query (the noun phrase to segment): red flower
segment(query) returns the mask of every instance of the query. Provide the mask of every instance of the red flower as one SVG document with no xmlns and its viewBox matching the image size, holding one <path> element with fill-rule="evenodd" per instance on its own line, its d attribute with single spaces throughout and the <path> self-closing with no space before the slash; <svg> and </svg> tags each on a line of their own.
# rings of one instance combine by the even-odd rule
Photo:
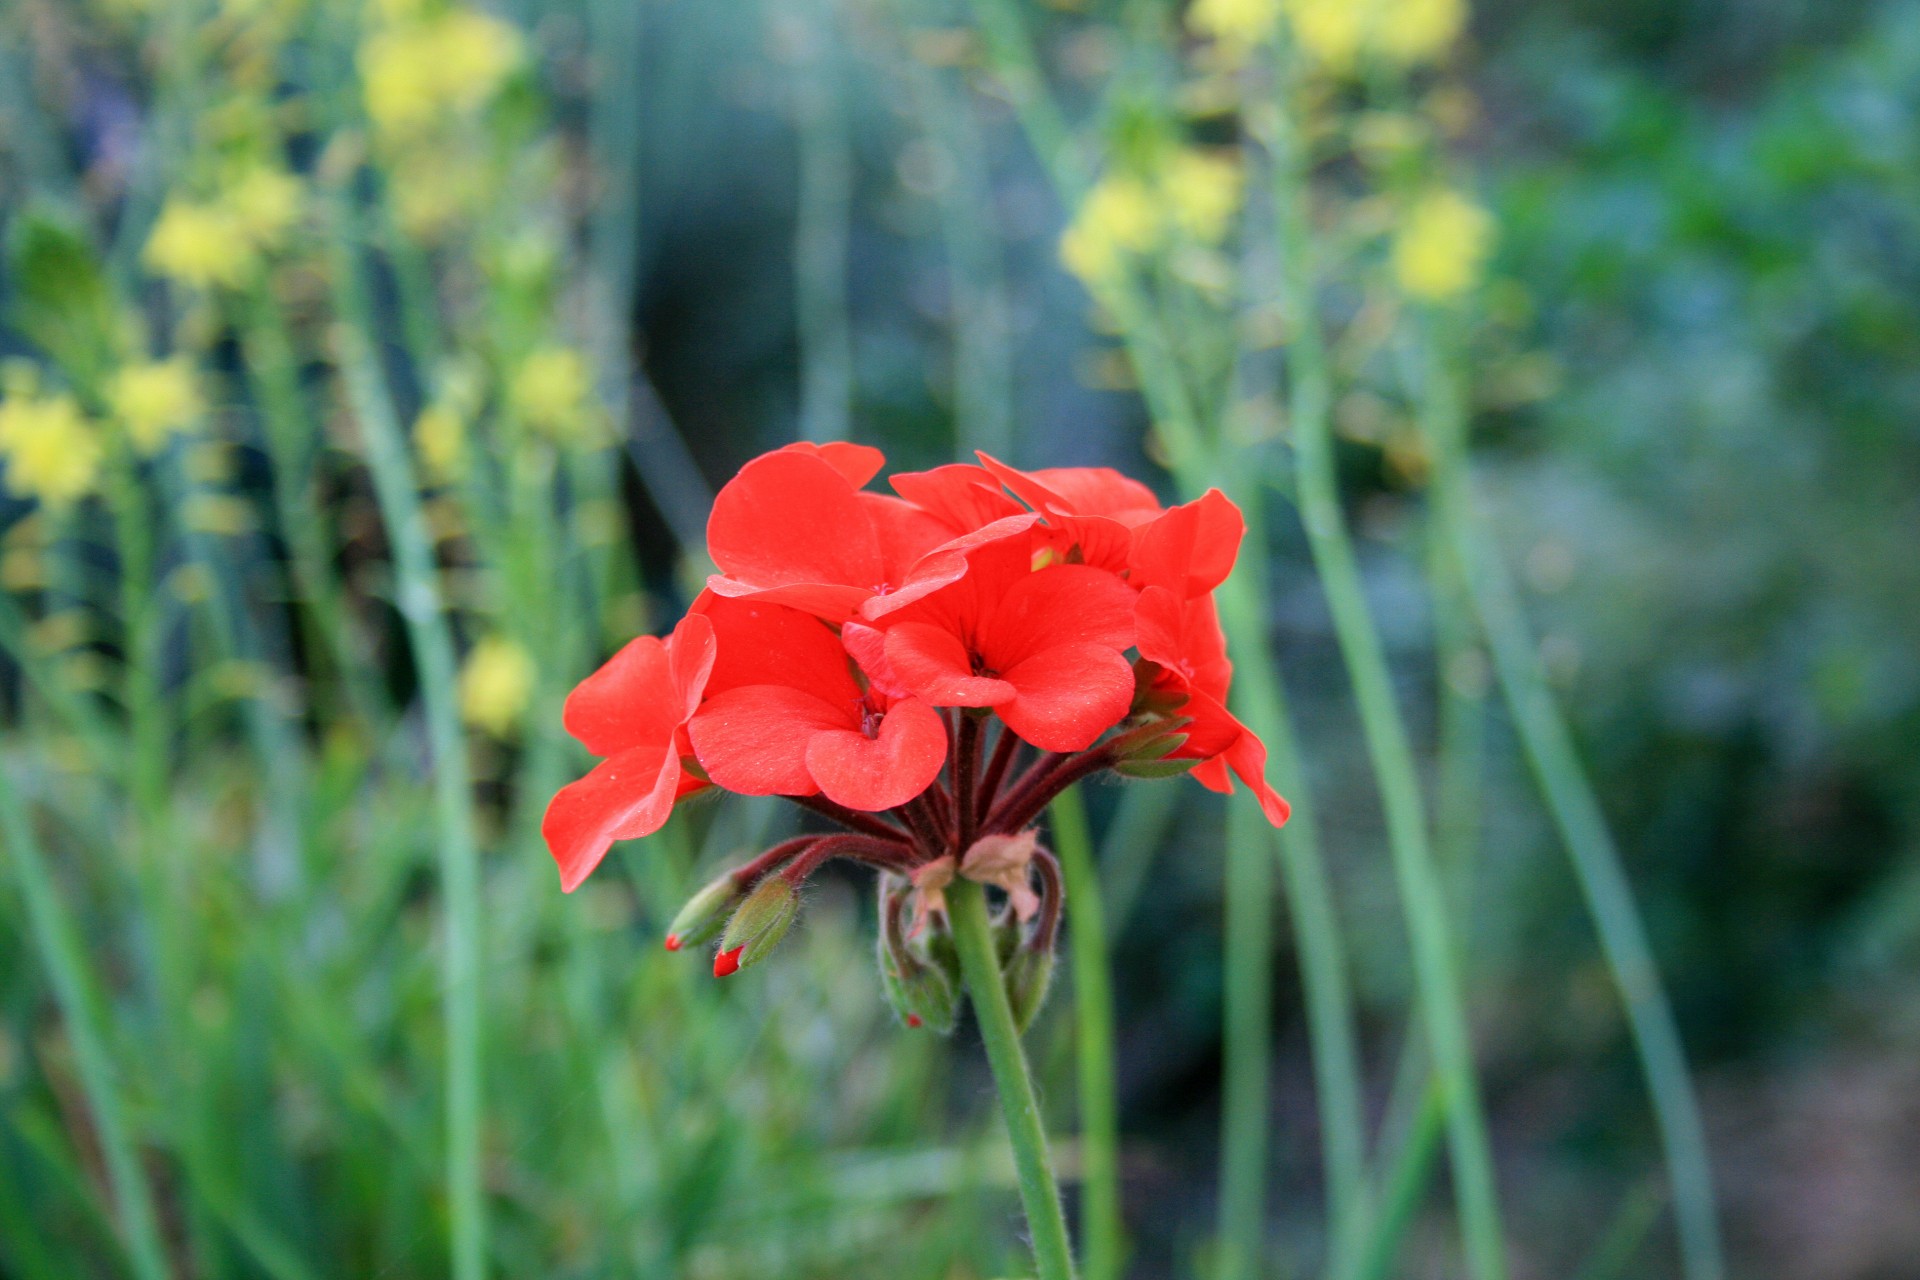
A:
<svg viewBox="0 0 1920 1280">
<path fill-rule="evenodd" d="M 1133 696 L 1133 671 L 1122 653 L 1133 642 L 1133 591 L 1115 575 L 1087 565 L 1054 565 L 1033 569 L 1034 540 L 1023 530 L 975 545 L 967 554 L 965 575 L 921 599 L 885 611 L 884 677 L 934 706 L 991 707 L 1021 739 L 1046 751 L 1082 751 L 1127 714 Z"/>
<path fill-rule="evenodd" d="M 953 531 L 925 511 L 899 498 L 860 491 L 884 461 L 877 450 L 846 444 L 798 444 L 767 454 L 747 463 L 716 497 L 708 526 L 708 551 L 721 572 L 709 579 L 709 589 L 720 597 L 760 599 L 797 608 L 834 622 L 853 617 L 870 598 L 903 592 L 909 597 L 935 589 L 964 573 L 964 561 L 956 556 L 927 555 L 951 539 Z"/>
<path fill-rule="evenodd" d="M 684 727 L 698 705 L 716 661 L 715 630 L 706 618 L 696 615 L 683 619 L 666 640 L 643 636 L 631 642 L 571 692 L 563 712 L 565 728 L 594 754 L 608 757 L 586 777 L 562 789 L 551 801 L 543 821 L 543 834 L 559 867 L 563 890 L 570 892 L 597 866 L 614 840 L 643 837 L 662 827 L 677 797 L 706 784 L 680 767 L 686 748 Z"/>
<path fill-rule="evenodd" d="M 732 600 L 708 595 L 695 605 L 711 620 L 720 652 L 707 686 L 708 696 L 688 727 L 699 762 L 718 786 L 745 794 L 824 795 L 852 809 L 880 811 L 905 803 L 928 789 L 943 767 L 948 752 L 947 731 L 938 713 L 917 698 L 895 698 L 875 687 L 862 688 L 843 642 L 824 622 L 798 610 L 760 600 Z"/>
</svg>

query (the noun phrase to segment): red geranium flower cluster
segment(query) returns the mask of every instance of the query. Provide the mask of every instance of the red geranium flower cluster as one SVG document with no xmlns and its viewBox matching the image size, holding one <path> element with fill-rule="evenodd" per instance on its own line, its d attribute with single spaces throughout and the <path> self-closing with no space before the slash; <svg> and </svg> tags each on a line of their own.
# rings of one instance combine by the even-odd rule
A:
<svg viewBox="0 0 1920 1280">
<path fill-rule="evenodd" d="M 851 829 L 852 835 L 801 837 L 718 882 L 694 929 L 714 923 L 777 869 L 789 888 L 827 856 L 853 857 L 923 882 L 932 863 L 970 875 L 969 854 L 985 837 L 1018 836 L 1065 786 L 1102 768 L 1147 777 L 1190 771 L 1208 788 L 1230 792 L 1232 774 L 1251 789 L 1274 825 L 1286 821 L 1287 805 L 1264 781 L 1264 746 L 1225 706 L 1231 674 L 1212 594 L 1231 570 L 1244 529 L 1238 509 L 1219 492 L 1164 510 L 1145 486 L 1105 468 L 1017 471 L 992 459 L 892 477 L 893 497 L 865 489 L 885 462 L 878 450 L 850 444 L 797 444 L 751 460 L 717 496 L 707 531 L 716 573 L 670 636 L 637 638 L 574 690 L 565 707 L 565 727 L 604 762 L 553 798 L 543 830 L 569 892 L 595 868 L 613 842 L 657 831 L 678 798 L 707 787 L 791 797 Z M 1024 860 L 1010 873 L 999 845 L 995 872 L 1027 907 Z"/>
</svg>

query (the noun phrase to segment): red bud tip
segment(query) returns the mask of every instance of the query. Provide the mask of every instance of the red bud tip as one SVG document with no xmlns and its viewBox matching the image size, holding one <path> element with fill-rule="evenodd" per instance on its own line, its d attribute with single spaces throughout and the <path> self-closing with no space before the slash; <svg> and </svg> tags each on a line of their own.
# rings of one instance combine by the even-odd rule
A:
<svg viewBox="0 0 1920 1280">
<path fill-rule="evenodd" d="M 738 971 L 739 967 L 739 957 L 744 949 L 743 945 L 717 954 L 714 963 L 713 973 L 716 978 L 724 978 Z"/>
<path fill-rule="evenodd" d="M 909 1028 L 913 1028 L 917 1029 L 923 1025 L 922 1020 L 917 1014 L 908 1014 L 906 1020 L 906 1024 Z"/>
<path fill-rule="evenodd" d="M 682 945 L 680 937 L 676 934 L 669 933 L 665 938 L 664 945 L 666 950 L 670 952 L 676 952 L 680 950 Z"/>
</svg>

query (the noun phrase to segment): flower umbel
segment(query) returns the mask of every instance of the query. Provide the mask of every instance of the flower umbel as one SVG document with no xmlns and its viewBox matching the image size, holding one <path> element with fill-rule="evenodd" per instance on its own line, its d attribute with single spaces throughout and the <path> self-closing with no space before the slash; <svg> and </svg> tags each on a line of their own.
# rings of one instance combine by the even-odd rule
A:
<svg viewBox="0 0 1920 1280">
<path fill-rule="evenodd" d="M 845 830 L 788 840 L 701 889 L 668 929 L 667 948 L 678 951 L 720 933 L 714 973 L 726 977 L 768 956 L 797 915 L 807 877 L 834 858 L 864 863 L 881 872 L 881 971 L 890 999 L 908 1025 L 949 1028 L 961 982 L 945 903 L 960 879 L 991 887 L 1002 903 L 993 922 L 1009 1005 L 1022 1025 L 1045 998 L 1062 900 L 1059 871 L 1033 826 L 1050 801 L 1078 780 L 1104 771 L 1139 778 L 1186 774 L 1221 792 L 1244 783 L 1277 826 L 1288 808 L 1263 779 L 1264 745 L 1225 708 L 1231 677 L 1211 595 L 1231 570 L 1243 530 L 1238 510 L 1219 492 L 1167 510 L 1146 487 L 1104 468 L 1020 472 L 994 460 L 893 476 L 894 497 L 865 489 L 884 463 L 877 451 L 849 444 L 800 444 L 752 460 L 717 496 L 707 535 L 718 570 L 669 637 L 635 639 L 567 699 L 566 727 L 604 763 L 555 797 L 543 827 L 568 891 L 585 879 L 613 842 L 658 830 L 678 797 L 709 786 L 744 794 L 785 796 Z"/>
</svg>

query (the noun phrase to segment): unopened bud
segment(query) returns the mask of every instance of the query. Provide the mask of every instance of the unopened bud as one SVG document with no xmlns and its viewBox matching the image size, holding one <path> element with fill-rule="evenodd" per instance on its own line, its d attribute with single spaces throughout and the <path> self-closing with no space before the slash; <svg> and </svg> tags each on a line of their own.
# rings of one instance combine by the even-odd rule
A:
<svg viewBox="0 0 1920 1280">
<path fill-rule="evenodd" d="M 729 913 L 746 896 L 733 872 L 727 872 L 710 882 L 690 898 L 669 924 L 665 945 L 668 951 L 678 951 L 686 947 L 699 945 L 718 934 L 725 925 Z"/>
<path fill-rule="evenodd" d="M 1049 992 L 1054 968 L 1054 949 L 1021 946 L 1003 970 L 1003 981 L 1016 1026 L 1022 1034 L 1026 1031 L 1044 1004 Z"/>
<path fill-rule="evenodd" d="M 744 900 L 728 922 L 720 940 L 715 976 L 724 976 L 758 962 L 778 944 L 796 916 L 799 908 L 799 895 L 794 885 L 782 875 L 772 875 L 764 879 Z"/>
<path fill-rule="evenodd" d="M 1113 766 L 1115 772 L 1122 776 L 1137 779 L 1156 779 L 1180 776 L 1190 771 L 1202 762 L 1197 758 L 1163 758 L 1120 761 Z"/>
<path fill-rule="evenodd" d="M 889 877 L 882 884 L 880 899 L 881 923 L 877 949 L 882 985 L 891 1005 L 909 1028 L 926 1027 L 943 1035 L 953 1031 L 959 1001 L 958 963 L 942 918 L 936 917 L 911 939 L 905 926 L 906 902 L 910 892 L 905 881 Z"/>
</svg>

